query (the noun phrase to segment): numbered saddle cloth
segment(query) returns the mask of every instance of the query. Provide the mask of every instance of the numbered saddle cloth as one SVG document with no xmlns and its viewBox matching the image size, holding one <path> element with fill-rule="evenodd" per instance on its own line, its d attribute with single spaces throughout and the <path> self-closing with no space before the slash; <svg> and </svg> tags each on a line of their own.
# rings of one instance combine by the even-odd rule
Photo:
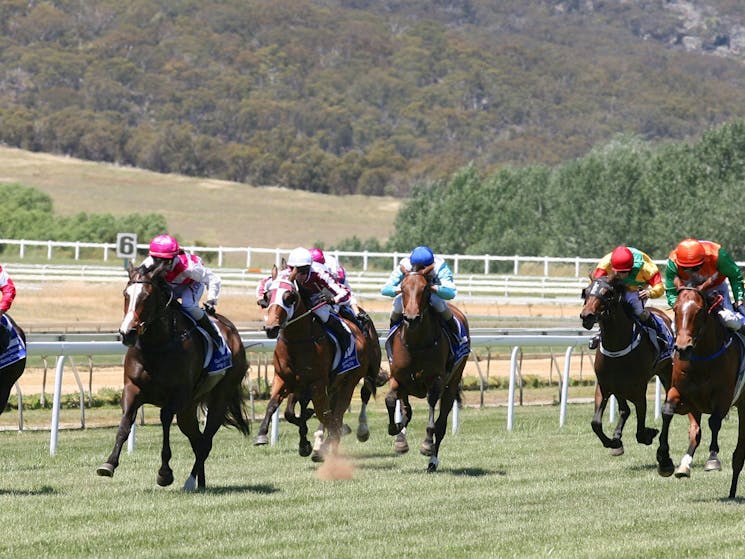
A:
<svg viewBox="0 0 745 559">
<path fill-rule="evenodd" d="M 19 335 L 17 331 L 7 317 L 4 314 L 0 320 L 1 325 L 0 327 L 5 328 L 9 331 L 9 341 L 7 349 L 0 356 L 0 369 L 23 359 L 27 356 L 26 345 Z"/>
</svg>

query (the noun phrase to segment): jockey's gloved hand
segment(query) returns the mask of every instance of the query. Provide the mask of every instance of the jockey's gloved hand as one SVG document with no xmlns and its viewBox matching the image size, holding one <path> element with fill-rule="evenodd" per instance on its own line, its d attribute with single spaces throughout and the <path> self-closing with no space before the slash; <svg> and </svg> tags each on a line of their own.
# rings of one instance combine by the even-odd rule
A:
<svg viewBox="0 0 745 559">
<path fill-rule="evenodd" d="M 209 299 L 211 300 L 207 300 L 204 304 L 204 309 L 206 313 L 210 315 L 214 315 L 215 313 L 215 307 L 217 303 L 217 301 L 213 299 Z"/>
<path fill-rule="evenodd" d="M 331 305 L 335 304 L 335 298 L 333 294 L 327 291 L 325 291 L 321 293 L 320 299 L 326 303 Z"/>
</svg>

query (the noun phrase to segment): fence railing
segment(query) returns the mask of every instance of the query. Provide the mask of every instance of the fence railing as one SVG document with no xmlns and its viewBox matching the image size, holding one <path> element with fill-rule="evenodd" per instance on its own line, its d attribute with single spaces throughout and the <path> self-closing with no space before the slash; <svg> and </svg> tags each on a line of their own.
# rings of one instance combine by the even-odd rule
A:
<svg viewBox="0 0 745 559">
<path fill-rule="evenodd" d="M 479 255 L 441 254 L 453 267 L 454 274 L 467 273 L 479 274 L 506 273 L 514 275 L 526 274 L 548 276 L 560 275 L 572 277 L 582 277 L 587 275 L 587 271 L 597 262 L 598 258 L 505 255 Z M 77 261 L 83 259 L 100 259 L 104 262 L 116 260 L 116 245 L 112 243 L 102 243 L 0 239 L 0 245 L 5 248 L 5 260 L 11 255 L 8 248 L 17 247 L 17 257 L 21 260 L 28 258 L 29 252 L 40 253 L 48 260 L 64 257 Z M 235 266 L 240 265 L 256 270 L 271 267 L 272 263 L 279 265 L 283 257 L 288 255 L 290 249 L 247 247 L 210 247 L 185 245 L 184 249 L 197 253 L 214 262 L 217 267 L 228 266 L 230 261 Z M 326 253 L 333 255 L 351 270 L 369 271 L 373 269 L 386 270 L 393 269 L 401 258 L 409 254 L 402 252 L 344 251 L 331 250 Z M 148 244 L 136 244 L 139 254 L 147 254 Z"/>
<path fill-rule="evenodd" d="M 537 346 L 561 346 L 566 347 L 563 373 L 561 374 L 559 426 L 563 427 L 566 417 L 572 353 L 576 347 L 586 343 L 588 337 L 579 335 L 473 335 L 471 339 L 472 346 L 493 346 L 512 347 L 508 396 L 507 430 L 513 430 L 515 399 L 515 388 L 520 378 L 520 359 L 518 359 L 522 347 Z M 63 374 L 67 357 L 78 355 L 122 355 L 127 349 L 119 342 L 45 342 L 29 342 L 27 347 L 29 355 L 57 355 L 50 440 L 50 454 L 55 455 L 58 443 L 59 419 Z M 251 352 L 272 351 L 276 341 L 264 338 L 243 338 L 245 348 Z M 655 391 L 655 417 L 660 418 L 661 386 L 657 379 Z M 81 393 L 80 405 L 82 417 L 84 417 L 84 399 Z M 132 433 L 130 441 L 130 451 L 134 446 L 134 438 Z M 22 414 L 22 405 L 19 400 L 19 414 Z M 382 348 L 385 340 L 381 337 L 380 342 Z M 274 422 L 278 422 L 278 415 L 275 414 Z M 452 421 L 457 421 L 457 414 Z M 83 387 L 78 383 L 81 392 Z M 455 422 L 452 428 L 457 429 Z"/>
</svg>

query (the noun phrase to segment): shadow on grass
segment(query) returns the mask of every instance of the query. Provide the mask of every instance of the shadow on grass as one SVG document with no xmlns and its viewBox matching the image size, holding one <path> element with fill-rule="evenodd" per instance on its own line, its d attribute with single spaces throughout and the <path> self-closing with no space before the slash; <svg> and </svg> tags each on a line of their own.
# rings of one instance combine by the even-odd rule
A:
<svg viewBox="0 0 745 559">
<path fill-rule="evenodd" d="M 245 493 L 251 493 L 268 495 L 276 493 L 280 491 L 277 487 L 265 484 L 261 484 L 257 485 L 232 485 L 217 487 L 206 487 L 205 493 L 220 495 L 224 494 Z"/>
<path fill-rule="evenodd" d="M 53 488 L 45 485 L 37 489 L 27 489 L 23 490 L 15 489 L 8 489 L 0 488 L 0 496 L 29 496 L 50 495 L 58 492 Z"/>
</svg>

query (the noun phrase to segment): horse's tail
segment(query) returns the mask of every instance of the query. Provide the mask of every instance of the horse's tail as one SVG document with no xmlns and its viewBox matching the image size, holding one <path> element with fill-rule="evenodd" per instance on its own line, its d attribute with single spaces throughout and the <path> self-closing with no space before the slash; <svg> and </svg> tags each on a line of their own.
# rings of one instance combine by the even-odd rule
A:
<svg viewBox="0 0 745 559">
<path fill-rule="evenodd" d="M 231 393 L 228 399 L 227 406 L 224 418 L 223 425 L 234 427 L 245 436 L 250 435 L 250 423 L 248 419 L 245 401 L 242 392 L 242 388 L 238 386 L 238 389 Z"/>
<path fill-rule="evenodd" d="M 372 320 L 368 317 L 366 324 L 366 340 L 369 345 L 368 353 L 369 359 L 368 366 L 363 381 L 365 386 L 370 392 L 374 398 L 377 392 L 377 388 L 384 385 L 388 382 L 389 376 L 381 367 L 382 353 L 376 329 Z"/>
</svg>

